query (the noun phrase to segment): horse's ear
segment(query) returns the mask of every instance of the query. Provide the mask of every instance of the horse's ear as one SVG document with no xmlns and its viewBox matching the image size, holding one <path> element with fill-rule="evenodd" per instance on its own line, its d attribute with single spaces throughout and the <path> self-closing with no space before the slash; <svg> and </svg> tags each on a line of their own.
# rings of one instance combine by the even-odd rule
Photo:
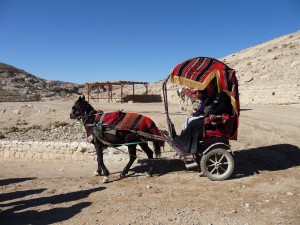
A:
<svg viewBox="0 0 300 225">
<path fill-rule="evenodd" d="M 79 96 L 78 101 L 85 101 L 85 96 L 83 95 L 84 96 Z"/>
</svg>

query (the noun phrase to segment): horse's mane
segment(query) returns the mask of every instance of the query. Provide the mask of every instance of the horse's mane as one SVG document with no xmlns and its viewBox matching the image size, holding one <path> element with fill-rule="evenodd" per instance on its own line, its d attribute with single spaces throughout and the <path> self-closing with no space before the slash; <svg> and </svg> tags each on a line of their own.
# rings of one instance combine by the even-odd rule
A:
<svg viewBox="0 0 300 225">
<path fill-rule="evenodd" d="M 91 104 L 85 100 L 83 100 L 79 99 L 75 104 L 75 106 L 79 108 L 79 107 L 81 108 L 88 113 L 92 112 L 90 111 L 95 111 L 95 110 Z"/>
</svg>

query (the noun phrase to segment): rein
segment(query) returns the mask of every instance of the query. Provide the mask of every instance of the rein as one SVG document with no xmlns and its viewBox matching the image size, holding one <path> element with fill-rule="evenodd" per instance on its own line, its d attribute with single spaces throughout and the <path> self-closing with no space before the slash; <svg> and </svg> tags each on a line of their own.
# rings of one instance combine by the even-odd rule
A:
<svg viewBox="0 0 300 225">
<path fill-rule="evenodd" d="M 104 144 L 117 149 L 115 146 L 123 145 L 127 146 L 137 144 L 144 143 L 142 142 L 134 142 L 118 144 L 113 144 L 105 141 L 99 137 L 97 136 L 99 135 L 95 135 L 98 139 L 98 140 Z M 81 116 L 80 123 L 82 125 L 90 127 L 95 127 L 95 123 L 87 124 L 85 123 L 88 121 L 89 117 L 97 115 L 103 114 L 105 113 L 97 113 L 93 115 L 92 116 L 93 111 L 93 109 L 89 114 L 88 116 L 87 114 L 85 121 L 83 121 L 83 116 Z M 101 124 L 101 119 L 100 122 Z"/>
<path fill-rule="evenodd" d="M 120 146 L 125 145 L 125 146 L 141 144 L 141 143 L 145 143 L 143 141 L 139 142 L 134 142 L 118 144 L 114 144 L 107 142 L 93 132 L 94 128 L 92 131 L 93 136 L 97 136 L 95 137 L 103 144 L 113 148 L 126 154 L 131 155 L 131 154 L 120 149 L 115 146 Z M 96 121 L 92 121 L 92 123 L 87 123 L 90 118 L 97 115 L 101 115 L 102 118 L 103 117 L 104 113 L 105 112 L 93 114 L 95 110 L 91 110 L 88 116 L 85 110 L 85 116 L 80 116 L 79 121 L 80 124 L 86 127 L 93 127 L 95 128 L 97 123 L 94 122 Z M 98 122 L 102 127 L 102 119 L 101 117 L 100 119 Z M 142 157 L 135 156 L 135 157 L 140 158 Z M 134 156 L 133 154 L 132 156 Z"/>
<path fill-rule="evenodd" d="M 89 124 L 86 124 L 86 123 L 89 118 L 90 117 L 95 115 L 92 115 L 91 115 L 93 111 L 91 111 L 88 115 L 84 116 L 81 116 L 79 122 L 80 120 L 80 124 L 83 125 L 88 125 L 89 127 Z M 83 121 L 83 117 L 86 117 L 85 121 Z M 98 114 L 94 114 L 96 115 Z"/>
</svg>

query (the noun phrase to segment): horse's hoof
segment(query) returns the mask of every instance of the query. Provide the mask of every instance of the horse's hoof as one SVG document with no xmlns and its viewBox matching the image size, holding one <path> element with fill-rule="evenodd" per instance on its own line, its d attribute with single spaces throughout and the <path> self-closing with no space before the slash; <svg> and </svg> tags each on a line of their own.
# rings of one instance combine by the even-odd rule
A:
<svg viewBox="0 0 300 225">
<path fill-rule="evenodd" d="M 100 173 L 98 171 L 94 171 L 93 175 L 96 176 L 100 176 Z"/>
<path fill-rule="evenodd" d="M 120 178 L 124 178 L 126 175 L 126 173 L 122 172 L 121 172 L 119 176 Z"/>
<path fill-rule="evenodd" d="M 108 176 L 104 176 L 103 181 L 102 179 L 102 183 L 108 183 L 109 179 L 109 177 Z"/>
<path fill-rule="evenodd" d="M 148 176 L 149 178 L 153 176 L 153 172 L 148 172 L 147 174 L 147 178 Z"/>
</svg>

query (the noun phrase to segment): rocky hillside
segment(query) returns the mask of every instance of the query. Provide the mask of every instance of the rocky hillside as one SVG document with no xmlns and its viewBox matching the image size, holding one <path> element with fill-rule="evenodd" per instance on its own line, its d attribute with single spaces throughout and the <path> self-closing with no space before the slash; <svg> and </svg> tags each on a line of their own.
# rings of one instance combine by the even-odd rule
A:
<svg viewBox="0 0 300 225">
<path fill-rule="evenodd" d="M 79 90 L 84 85 L 81 85 L 70 83 L 58 81 L 51 81 L 40 78 L 29 73 L 9 65 L 0 62 L 0 102 L 9 101 L 38 101 L 44 99 L 55 99 L 68 96 L 74 94 L 80 94 Z"/>
<path fill-rule="evenodd" d="M 230 67 L 236 70 L 239 83 L 240 100 L 242 105 L 263 104 L 295 104 L 300 103 L 300 31 L 299 31 L 269 41 L 243 50 L 220 59 L 219 60 L 225 63 Z M 177 85 L 169 83 L 168 86 L 168 100 L 172 103 L 179 103 L 179 99 L 176 93 Z M 148 85 L 150 94 L 159 94 L 161 91 L 162 81 Z M 144 91 L 143 87 L 140 92 Z M 175 61 L 174 66 L 177 65 Z M 200 53 L 198 56 L 202 56 Z"/>
<path fill-rule="evenodd" d="M 258 104 L 296 104 L 300 102 L 300 31 L 299 31 L 269 41 L 237 52 L 223 58 L 219 59 L 231 67 L 236 70 L 239 83 L 241 105 Z M 24 71 L 2 63 L 0 63 L 0 101 L 23 101 L 43 99 L 55 99 L 61 97 L 65 97 L 72 94 L 80 94 L 82 90 L 86 95 L 86 90 L 83 85 L 68 83 L 57 81 L 50 81 L 39 78 Z M 163 79 L 154 83 L 150 83 L 148 89 L 149 95 L 160 96 Z M 176 93 L 178 86 L 170 83 L 168 85 L 168 100 L 172 103 L 178 103 L 179 99 Z M 136 94 L 145 94 L 145 86 L 135 87 Z M 130 95 L 133 89 L 129 86 L 128 90 L 124 89 L 124 93 Z M 113 94 L 120 98 L 120 91 L 116 90 Z M 200 52 L 198 56 L 203 56 Z M 174 62 L 174 67 L 178 62 Z M 103 93 L 105 97 L 108 94 Z"/>
<path fill-rule="evenodd" d="M 300 31 L 280 37 L 261 44 L 238 52 L 221 59 L 220 60 L 224 62 L 237 71 L 237 76 L 239 80 L 240 96 L 241 102 L 245 104 L 285 104 L 300 103 Z"/>
</svg>

